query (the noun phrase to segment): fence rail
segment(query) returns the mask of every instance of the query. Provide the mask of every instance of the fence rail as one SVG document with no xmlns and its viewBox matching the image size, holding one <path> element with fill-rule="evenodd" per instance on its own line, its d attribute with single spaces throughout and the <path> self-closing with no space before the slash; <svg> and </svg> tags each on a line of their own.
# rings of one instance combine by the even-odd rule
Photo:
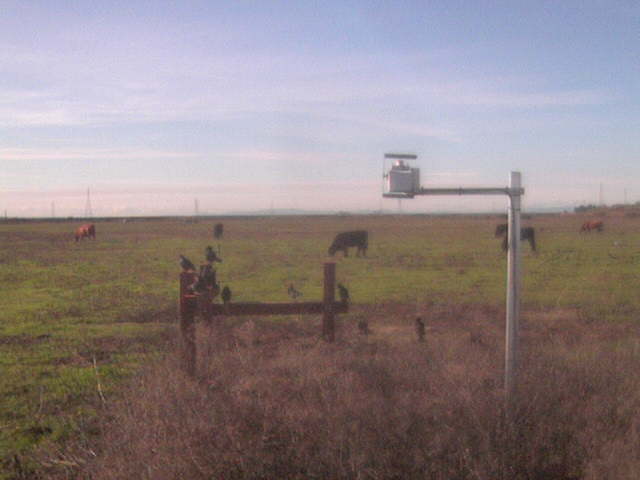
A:
<svg viewBox="0 0 640 480">
<path fill-rule="evenodd" d="M 195 272 L 181 272 L 180 277 L 180 327 L 182 342 L 182 360 L 185 371 L 190 375 L 196 375 L 196 336 L 195 319 L 198 314 L 206 321 L 211 322 L 216 316 L 282 315 L 323 314 L 322 336 L 328 342 L 333 342 L 335 338 L 335 314 L 348 312 L 349 304 L 345 301 L 335 302 L 335 263 L 327 261 L 324 265 L 324 294 L 322 302 L 269 303 L 246 302 L 219 304 L 212 303 L 213 295 L 211 291 L 206 291 L 195 294 L 189 289 L 196 279 Z"/>
</svg>

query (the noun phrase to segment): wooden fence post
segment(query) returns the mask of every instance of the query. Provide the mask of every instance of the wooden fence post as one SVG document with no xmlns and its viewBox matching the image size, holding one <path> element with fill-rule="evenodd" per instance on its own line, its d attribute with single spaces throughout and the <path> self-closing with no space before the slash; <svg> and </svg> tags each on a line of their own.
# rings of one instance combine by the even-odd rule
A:
<svg viewBox="0 0 640 480">
<path fill-rule="evenodd" d="M 180 277 L 180 327 L 182 344 L 181 345 L 182 365 L 185 371 L 191 376 L 195 375 L 196 367 L 196 343 L 195 320 L 195 315 L 197 308 L 197 299 L 195 295 L 189 292 L 188 287 L 194 283 L 195 279 L 195 272 L 181 272 Z"/>
<path fill-rule="evenodd" d="M 323 309 L 323 327 L 322 332 L 325 340 L 330 343 L 335 340 L 335 317 L 334 312 L 335 290 L 335 263 L 331 262 L 324 263 L 324 286 Z"/>
<path fill-rule="evenodd" d="M 207 289 L 200 293 L 198 297 L 198 310 L 200 314 L 202 319 L 209 328 L 212 324 L 212 298 L 213 298 L 211 290 L 207 288 Z"/>
</svg>

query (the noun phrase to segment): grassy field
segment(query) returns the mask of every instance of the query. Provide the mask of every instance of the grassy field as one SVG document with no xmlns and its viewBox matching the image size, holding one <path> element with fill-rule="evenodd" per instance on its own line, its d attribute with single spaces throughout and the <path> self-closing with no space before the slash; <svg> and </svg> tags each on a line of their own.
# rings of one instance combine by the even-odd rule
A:
<svg viewBox="0 0 640 480">
<path fill-rule="evenodd" d="M 203 261 L 204 246 L 214 244 L 211 220 L 188 224 L 177 220 L 97 222 L 98 240 L 73 243 L 73 223 L 48 223 L 0 224 L 0 293 L 4 299 L 0 319 L 0 455 L 4 478 L 17 478 L 63 457 L 69 444 L 90 443 L 100 434 L 100 417 L 121 397 L 124 380 L 142 365 L 154 365 L 176 332 L 178 254 L 183 253 L 197 264 Z M 335 232 L 362 227 L 370 232 L 368 259 L 338 257 L 337 278 L 349 287 L 354 304 L 353 312 L 343 317 L 341 335 L 351 335 L 348 325 L 361 318 L 375 319 L 375 335 L 404 339 L 411 330 L 411 319 L 418 314 L 453 331 L 479 315 L 495 330 L 495 354 L 501 354 L 500 331 L 503 314 L 506 263 L 498 240 L 492 236 L 499 217 L 339 216 L 332 217 L 225 218 L 225 237 L 220 243 L 224 262 L 217 268 L 220 282 L 231 286 L 236 301 L 287 301 L 287 286 L 293 282 L 304 294 L 303 301 L 322 298 L 322 264 L 326 259 L 326 250 Z M 578 336 L 585 333 L 575 322 L 594 325 L 611 348 L 638 350 L 638 340 L 625 326 L 639 318 L 640 219 L 611 212 L 604 219 L 604 233 L 578 234 L 583 217 L 574 215 L 536 216 L 523 222 L 537 228 L 539 252 L 534 255 L 524 247 L 523 313 L 525 326 L 537 326 L 537 340 L 561 335 L 565 326 Z M 317 326 L 317 318 L 301 319 L 302 324 Z M 624 333 L 606 337 L 608 329 Z M 501 365 L 496 361 L 495 373 L 500 375 Z M 482 321 L 473 328 L 482 333 Z"/>
</svg>

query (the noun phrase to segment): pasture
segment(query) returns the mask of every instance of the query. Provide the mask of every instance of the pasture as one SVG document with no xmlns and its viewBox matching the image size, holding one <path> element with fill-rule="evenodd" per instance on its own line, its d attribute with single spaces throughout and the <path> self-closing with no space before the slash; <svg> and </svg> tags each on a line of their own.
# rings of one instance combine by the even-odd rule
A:
<svg viewBox="0 0 640 480">
<path fill-rule="evenodd" d="M 336 256 L 338 281 L 348 286 L 353 304 L 352 312 L 339 317 L 337 346 L 322 355 L 348 355 L 338 349 L 361 348 L 353 326 L 362 318 L 369 319 L 373 332 L 366 344 L 413 345 L 413 320 L 418 314 L 427 320 L 427 346 L 433 349 L 437 338 L 449 349 L 440 355 L 440 379 L 461 354 L 460 338 L 467 342 L 470 334 L 491 347 L 491 376 L 494 394 L 500 390 L 506 259 L 493 230 L 502 220 L 497 216 L 323 216 L 315 217 L 224 218 L 224 238 L 213 240 L 213 220 L 187 224 L 179 219 L 96 223 L 97 240 L 73 241 L 74 222 L 0 224 L 0 287 L 4 305 L 0 313 L 0 450 L 2 478 L 13 478 L 51 468 L 75 467 L 72 452 L 100 442 L 102 421 L 112 407 L 130 394 L 130 377 L 142 367 L 164 364 L 163 355 L 177 332 L 178 254 L 184 254 L 197 265 L 203 262 L 206 245 L 220 246 L 223 263 L 216 265 L 220 284 L 232 287 L 235 301 L 288 301 L 287 289 L 292 283 L 302 293 L 301 302 L 322 299 L 322 265 L 333 237 L 340 231 L 361 229 L 370 232 L 367 258 Z M 570 346 L 584 340 L 598 338 L 597 352 L 625 352 L 637 359 L 640 349 L 635 322 L 640 318 L 640 221 L 634 217 L 611 213 L 604 217 L 604 232 L 578 233 L 586 217 L 578 215 L 533 216 L 522 223 L 536 227 L 537 255 L 523 244 L 523 342 L 531 335 L 540 349 L 546 349 L 561 337 L 565 355 L 573 355 Z M 310 339 L 319 328 L 319 317 L 270 318 L 270 324 L 299 325 Z M 460 375 L 474 366 L 457 361 L 455 371 Z M 228 370 L 243 373 L 247 365 L 228 364 Z M 593 351 L 582 356 L 586 366 L 594 364 Z M 282 352 L 292 362 L 298 350 Z M 246 321 L 228 319 L 230 328 Z M 157 383 L 147 384 L 150 390 L 161 388 Z"/>
</svg>

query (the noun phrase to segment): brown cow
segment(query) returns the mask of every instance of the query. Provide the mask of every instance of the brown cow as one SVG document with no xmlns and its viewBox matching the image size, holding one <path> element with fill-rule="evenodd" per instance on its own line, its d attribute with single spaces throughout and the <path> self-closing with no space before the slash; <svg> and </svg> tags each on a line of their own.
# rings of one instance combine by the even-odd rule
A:
<svg viewBox="0 0 640 480">
<path fill-rule="evenodd" d="M 603 221 L 599 220 L 590 220 L 583 223 L 580 232 L 590 232 L 593 230 L 597 230 L 598 232 L 602 232 L 604 227 Z"/>
<path fill-rule="evenodd" d="M 75 233 L 75 241 L 77 242 L 85 238 L 95 239 L 96 235 L 96 232 L 94 224 L 86 224 L 79 226 Z"/>
</svg>

